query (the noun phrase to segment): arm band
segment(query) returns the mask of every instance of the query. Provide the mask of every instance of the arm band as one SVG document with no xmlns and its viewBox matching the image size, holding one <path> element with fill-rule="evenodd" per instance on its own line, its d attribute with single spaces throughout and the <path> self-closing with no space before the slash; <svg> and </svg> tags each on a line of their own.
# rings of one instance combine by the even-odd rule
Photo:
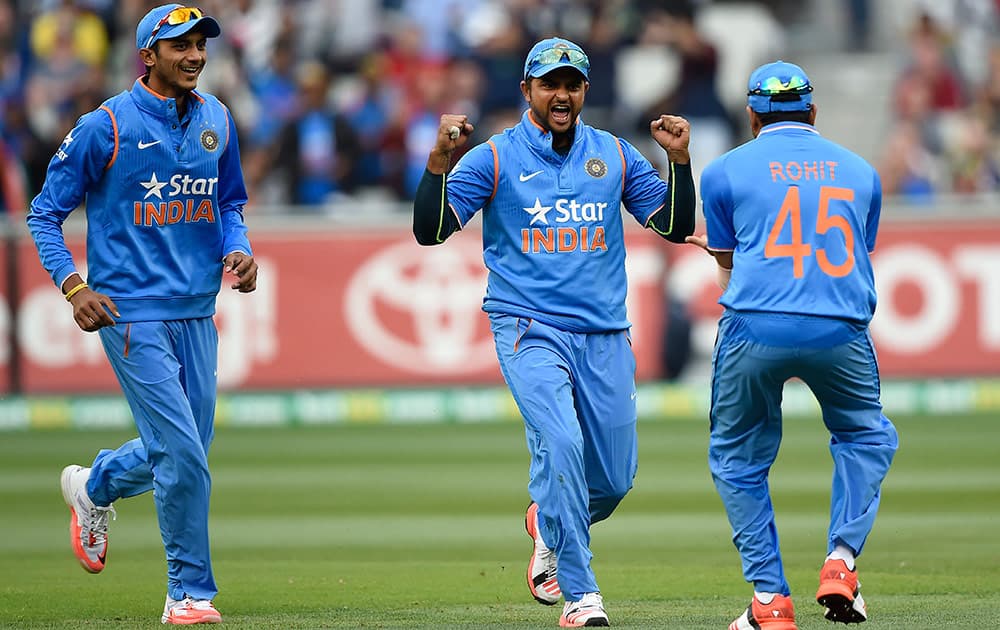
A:
<svg viewBox="0 0 1000 630">
<path fill-rule="evenodd" d="M 461 228 L 457 218 L 447 205 L 446 182 L 446 175 L 436 175 L 425 169 L 424 173 L 419 183 L 415 194 L 413 212 L 413 232 L 418 243 L 422 245 L 433 245 L 441 243 L 452 234 Z"/>
<path fill-rule="evenodd" d="M 686 236 L 693 234 L 695 226 L 696 199 L 691 164 L 677 164 L 670 161 L 669 169 L 667 194 L 663 208 L 652 216 L 646 226 L 670 242 L 683 243 Z"/>
<path fill-rule="evenodd" d="M 69 302 L 73 296 L 74 296 L 79 292 L 88 287 L 88 285 L 85 281 L 80 283 L 68 291 L 65 295 L 65 299 Z"/>
</svg>

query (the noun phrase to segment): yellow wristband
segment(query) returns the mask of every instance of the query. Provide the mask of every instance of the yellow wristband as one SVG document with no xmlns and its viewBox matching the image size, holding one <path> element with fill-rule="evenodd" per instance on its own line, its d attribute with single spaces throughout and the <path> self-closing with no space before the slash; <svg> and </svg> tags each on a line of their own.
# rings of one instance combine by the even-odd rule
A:
<svg viewBox="0 0 1000 630">
<path fill-rule="evenodd" d="M 88 287 L 88 284 L 86 282 L 82 282 L 70 290 L 65 294 L 65 300 L 70 301 L 73 296 L 83 289 Z"/>
</svg>

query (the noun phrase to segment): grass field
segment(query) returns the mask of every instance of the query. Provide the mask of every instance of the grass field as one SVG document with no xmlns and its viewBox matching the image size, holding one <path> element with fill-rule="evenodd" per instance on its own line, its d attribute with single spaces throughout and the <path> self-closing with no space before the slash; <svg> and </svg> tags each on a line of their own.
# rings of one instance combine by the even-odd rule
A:
<svg viewBox="0 0 1000 630">
<path fill-rule="evenodd" d="M 556 628 L 560 607 L 540 607 L 527 595 L 523 574 L 530 543 L 523 529 L 527 459 L 522 428 L 516 424 L 481 425 L 357 426 L 286 429 L 223 429 L 218 432 L 211 459 L 214 480 L 212 518 L 214 564 L 220 589 L 216 602 L 228 628 Z M 870 614 L 869 629 L 994 628 L 1000 626 L 1000 419 L 954 416 L 935 418 L 895 418 L 902 444 L 884 490 L 882 511 L 859 567 Z M 68 515 L 58 488 L 59 471 L 66 463 L 87 463 L 99 447 L 112 447 L 131 436 L 120 432 L 37 432 L 0 434 L 0 628 L 156 628 L 165 591 L 165 568 L 151 496 L 118 501 L 107 570 L 96 577 L 84 573 L 70 553 L 66 530 Z M 640 466 L 634 489 L 611 519 L 593 527 L 594 566 L 615 628 L 722 629 L 748 603 L 751 589 L 743 582 L 725 518 L 707 471 L 705 422 L 691 420 L 640 423 Z M 830 462 L 820 422 L 810 419 L 788 419 L 782 452 L 771 476 L 783 553 L 802 630 L 828 627 L 812 597 L 825 549 Z"/>
</svg>

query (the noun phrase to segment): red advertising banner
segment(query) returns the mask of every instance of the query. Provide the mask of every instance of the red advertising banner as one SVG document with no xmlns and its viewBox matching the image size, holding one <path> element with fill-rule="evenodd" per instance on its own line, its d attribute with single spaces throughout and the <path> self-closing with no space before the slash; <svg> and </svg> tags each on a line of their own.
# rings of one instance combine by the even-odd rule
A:
<svg viewBox="0 0 1000 630">
<path fill-rule="evenodd" d="M 916 377 L 923 378 L 994 375 L 1000 374 L 1000 249 L 1000 220 L 938 221 L 922 223 L 883 222 L 873 256 L 873 263 L 879 300 L 871 327 L 883 378 Z M 721 307 L 716 303 L 721 291 L 715 286 L 714 268 L 701 252 L 681 251 L 670 260 L 670 292 L 688 303 L 694 322 L 695 354 L 709 358 Z"/>
<path fill-rule="evenodd" d="M 255 233 L 252 240 L 260 270 L 257 292 L 242 295 L 225 287 L 218 298 L 216 319 L 220 334 L 219 381 L 223 389 L 279 389 L 373 386 L 407 386 L 502 383 L 486 315 L 481 309 L 486 280 L 479 234 L 473 229 L 458 234 L 441 247 L 417 246 L 408 228 L 348 231 L 338 228 L 336 232 Z M 97 335 L 83 333 L 76 327 L 67 304 L 40 266 L 30 241 L 24 243 L 19 254 L 23 272 L 19 314 L 22 387 L 25 393 L 114 391 L 117 387 Z M 635 336 L 645 340 L 636 347 L 639 378 L 656 379 L 662 294 L 662 250 L 670 245 L 648 233 L 629 235 L 630 306 Z M 83 243 L 71 239 L 68 243 L 74 253 L 83 252 Z"/>
<path fill-rule="evenodd" d="M 479 234 L 470 228 L 439 247 L 416 246 L 408 228 L 346 229 L 342 227 L 309 231 L 257 231 L 252 235 L 260 273 L 258 292 L 246 296 L 224 288 L 218 300 L 217 322 L 220 333 L 219 380 L 223 389 L 258 389 L 495 384 L 501 382 L 486 316 L 480 309 L 486 281 Z M 932 377 L 1000 374 L 1000 221 L 924 225 L 883 224 L 874 260 L 881 300 L 872 328 L 884 376 Z M 17 353 L 12 353 L 5 334 L 0 342 L 0 390 L 10 392 L 11 357 L 16 356 L 22 393 L 116 392 L 117 388 L 97 335 L 80 332 L 73 321 L 69 307 L 40 266 L 30 239 L 18 248 Z M 629 308 L 640 381 L 661 378 L 661 342 L 665 321 L 665 292 L 686 306 L 692 320 L 693 362 L 707 362 L 720 312 L 712 259 L 693 247 L 668 244 L 648 232 L 628 232 Z M 74 254 L 83 255 L 82 239 L 68 239 Z M 9 331 L 13 319 L 3 310 L 0 330 Z"/>
<path fill-rule="evenodd" d="M 884 374 L 906 376 L 1000 375 L 1000 223 L 992 221 L 951 225 L 894 225 L 880 234 L 873 261 L 880 300 L 871 327 Z"/>
</svg>

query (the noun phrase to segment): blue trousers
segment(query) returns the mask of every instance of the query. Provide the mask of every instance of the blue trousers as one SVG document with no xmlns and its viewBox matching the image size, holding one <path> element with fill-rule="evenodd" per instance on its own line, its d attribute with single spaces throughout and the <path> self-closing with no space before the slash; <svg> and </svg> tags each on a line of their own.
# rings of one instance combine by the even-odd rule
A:
<svg viewBox="0 0 1000 630">
<path fill-rule="evenodd" d="M 530 460 L 528 489 L 532 500 L 538 504 L 539 528 L 547 545 L 556 552 L 558 563 L 558 582 L 567 601 L 578 601 L 585 593 L 600 591 L 590 564 L 590 525 L 609 517 L 632 486 L 637 467 L 636 405 L 635 400 L 635 361 L 627 331 L 582 334 L 558 330 L 541 322 L 494 313 L 489 315 L 501 370 L 524 419 Z"/>
<path fill-rule="evenodd" d="M 830 451 L 834 461 L 827 554 L 838 544 L 845 544 L 860 555 L 874 522 L 880 501 L 880 489 L 898 445 L 896 429 L 882 411 L 877 361 L 867 328 L 821 321 L 817 318 L 779 319 L 745 316 L 728 310 L 721 320 L 713 358 L 711 422 L 709 453 L 710 470 L 733 529 L 733 541 L 741 556 L 744 577 L 760 592 L 790 593 L 783 567 L 767 478 L 781 443 L 782 427 L 781 405 L 783 384 L 791 378 L 799 378 L 811 389 L 821 408 L 823 420 L 830 434 Z"/>
<path fill-rule="evenodd" d="M 160 322 L 135 322 L 99 329 L 102 343 L 134 417 L 139 436 L 115 450 L 103 450 L 95 457 L 86 490 L 97 505 L 107 505 L 120 498 L 130 497 L 152 490 L 167 560 L 168 594 L 176 600 L 186 595 L 198 599 L 212 599 L 217 593 L 209 552 L 208 517 L 211 484 L 206 453 L 213 438 L 218 337 L 214 321 L 209 318 Z"/>
</svg>

